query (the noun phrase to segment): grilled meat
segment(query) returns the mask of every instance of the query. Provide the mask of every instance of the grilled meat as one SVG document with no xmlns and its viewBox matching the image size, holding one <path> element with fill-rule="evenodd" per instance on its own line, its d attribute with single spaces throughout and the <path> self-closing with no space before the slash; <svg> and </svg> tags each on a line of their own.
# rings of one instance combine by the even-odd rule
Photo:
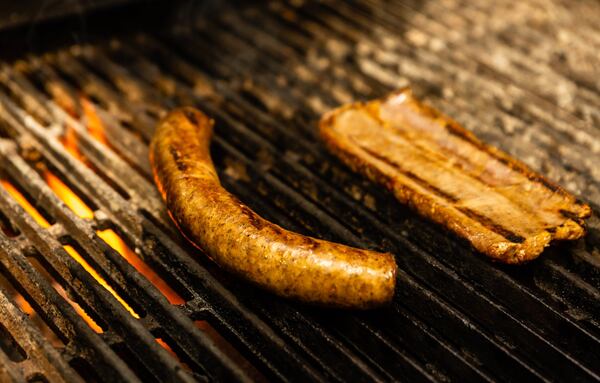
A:
<svg viewBox="0 0 600 383">
<path fill-rule="evenodd" d="M 590 216 L 592 210 L 564 190 L 501 151 L 484 143 L 454 121 L 415 99 L 409 89 L 404 89 L 380 100 L 343 106 L 325 115 L 320 122 L 320 133 L 328 148 L 351 168 L 390 190 L 398 200 L 469 241 L 477 250 L 498 261 L 514 264 L 531 260 L 537 257 L 552 240 L 572 240 L 584 236 L 583 219 Z"/>
<path fill-rule="evenodd" d="M 165 200 L 173 220 L 190 241 L 203 250 L 220 266 L 276 294 L 312 303 L 348 308 L 369 308 L 389 302 L 393 296 L 396 278 L 396 264 L 391 254 L 358 249 L 293 233 L 263 219 L 222 187 L 211 159 L 209 149 L 212 132 L 212 122 L 202 113 L 192 108 L 182 108 L 169 113 L 158 125 L 151 145 L 150 154 L 156 182 Z"/>
</svg>

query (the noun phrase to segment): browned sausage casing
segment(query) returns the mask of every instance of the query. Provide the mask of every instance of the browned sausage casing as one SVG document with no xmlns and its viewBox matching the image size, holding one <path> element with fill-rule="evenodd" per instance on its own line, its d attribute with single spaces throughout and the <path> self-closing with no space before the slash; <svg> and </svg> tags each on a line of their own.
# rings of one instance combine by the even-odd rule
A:
<svg viewBox="0 0 600 383">
<path fill-rule="evenodd" d="M 173 111 L 159 122 L 151 144 L 150 157 L 157 185 L 163 196 L 173 220 L 190 241 L 203 250 L 220 266 L 278 295 L 318 304 L 349 308 L 370 308 L 390 301 L 394 292 L 396 276 L 396 264 L 391 254 L 358 249 L 293 233 L 260 217 L 221 186 L 209 152 L 213 122 L 198 110 L 191 108 L 182 108 Z"/>
</svg>

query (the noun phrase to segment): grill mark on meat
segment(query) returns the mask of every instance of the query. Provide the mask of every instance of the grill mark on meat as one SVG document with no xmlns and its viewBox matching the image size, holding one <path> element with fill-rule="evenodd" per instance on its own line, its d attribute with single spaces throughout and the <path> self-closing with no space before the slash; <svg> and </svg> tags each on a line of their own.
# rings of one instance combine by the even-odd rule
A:
<svg viewBox="0 0 600 383">
<path fill-rule="evenodd" d="M 247 218 L 249 223 L 257 229 L 259 230 L 263 228 L 265 223 L 256 213 L 246 206 L 240 203 L 240 207 L 242 214 L 244 214 Z"/>
<path fill-rule="evenodd" d="M 536 258 L 552 240 L 574 240 L 585 235 L 584 219 L 591 215 L 591 209 L 560 187 L 499 150 L 482 142 L 471 133 L 433 108 L 424 105 L 414 98 L 409 90 L 403 90 L 381 100 L 347 105 L 326 114 L 320 121 L 320 133 L 328 148 L 354 170 L 362 173 L 375 182 L 391 190 L 398 200 L 468 240 L 476 249 L 494 259 L 507 263 L 522 263 Z"/>
<path fill-rule="evenodd" d="M 535 209 L 539 206 L 532 207 L 522 201 L 516 200 L 508 193 L 498 188 L 483 176 L 483 172 L 477 173 L 473 172 L 468 166 L 469 158 L 462 155 L 444 146 L 432 138 L 430 143 L 436 150 L 424 146 L 419 142 L 411 142 L 412 138 L 408 132 L 390 124 L 382 119 L 378 114 L 378 111 L 371 108 L 366 108 L 367 113 L 384 127 L 388 127 L 405 140 L 407 144 L 412 144 L 416 149 L 417 154 L 431 162 L 436 162 L 441 165 L 442 163 L 454 169 L 487 187 L 494 189 L 495 192 L 509 199 L 511 203 L 517 206 L 528 213 L 534 218 L 537 214 Z M 452 121 L 444 124 L 444 129 L 450 134 L 457 137 L 463 141 L 486 153 L 491 158 L 513 169 L 514 167 L 510 160 L 502 157 L 497 154 L 490 151 L 491 147 L 480 141 L 470 133 Z M 544 186 L 552 185 L 551 190 L 555 191 L 559 187 L 540 177 L 533 177 L 530 175 L 525 175 L 529 180 L 541 178 Z M 441 114 L 434 110 L 428 109 L 428 113 L 435 118 L 439 118 Z M 459 160 L 449 162 L 450 157 L 454 157 Z M 581 200 L 576 200 L 577 203 L 582 204 Z"/>
<path fill-rule="evenodd" d="M 575 213 L 564 209 L 560 209 L 559 212 L 566 218 L 571 219 L 577 222 L 580 222 L 581 220 L 579 216 Z"/>
<path fill-rule="evenodd" d="M 454 196 L 448 193 L 429 183 L 418 176 L 412 172 L 404 169 L 397 164 L 381 154 L 377 153 L 355 141 L 356 144 L 363 150 L 380 161 L 385 163 L 396 170 L 412 180 L 416 183 L 428 190 L 432 193 L 452 203 L 458 202 L 458 199 Z"/>
<path fill-rule="evenodd" d="M 412 172 L 403 169 L 397 164 L 384 156 L 358 144 L 358 146 L 372 156 L 394 168 L 399 172 L 406 176 L 434 194 L 446 200 L 451 203 L 456 203 L 460 200 L 452 195 L 443 191 L 435 186 L 430 184 Z M 525 239 L 524 237 L 512 232 L 485 216 L 465 207 L 458 207 L 457 209 L 470 218 L 478 222 L 492 231 L 515 243 L 522 243 Z"/>
<path fill-rule="evenodd" d="M 194 113 L 188 110 L 184 110 L 184 112 L 183 112 L 185 116 L 192 125 L 197 126 L 198 126 L 198 122 L 197 118 Z"/>
<path fill-rule="evenodd" d="M 171 146 L 170 148 L 169 146 L 169 150 L 174 161 L 177 167 L 180 171 L 184 171 L 187 169 L 187 165 L 182 161 L 182 157 L 180 152 L 175 148 Z"/>
<path fill-rule="evenodd" d="M 514 243 L 523 243 L 525 240 L 525 238 L 519 235 L 514 233 L 507 229 L 503 227 L 499 224 L 494 222 L 490 219 L 468 208 L 462 207 L 457 207 L 458 210 L 472 219 L 478 222 L 487 228 Z"/>
<path fill-rule="evenodd" d="M 465 141 L 470 143 L 480 150 L 485 152 L 503 164 L 524 174 L 529 179 L 540 183 L 549 189 L 556 192 L 562 193 L 564 192 L 559 186 L 540 175 L 531 171 L 524 165 L 515 161 L 509 156 L 497 150 L 493 147 L 481 141 L 471 132 L 467 130 L 455 121 L 445 116 L 437 110 L 427 105 L 419 103 L 419 108 L 423 114 L 427 115 L 433 118 L 442 118 L 447 120 L 445 127 L 449 133 Z M 401 91 L 412 98 L 412 93 L 408 87 Z M 399 93 L 393 93 L 382 101 L 385 102 Z"/>
<path fill-rule="evenodd" d="M 486 152 L 489 155 L 503 164 L 508 167 L 522 172 L 523 168 L 514 163 L 512 160 L 496 153 L 486 144 L 472 137 L 459 127 L 456 127 L 454 123 L 446 124 L 446 126 L 449 133 L 462 139 L 470 143 L 479 149 Z M 545 178 L 533 173 L 528 172 L 524 174 L 529 180 L 537 182 L 554 192 L 558 192 L 562 191 L 559 186 Z"/>
</svg>

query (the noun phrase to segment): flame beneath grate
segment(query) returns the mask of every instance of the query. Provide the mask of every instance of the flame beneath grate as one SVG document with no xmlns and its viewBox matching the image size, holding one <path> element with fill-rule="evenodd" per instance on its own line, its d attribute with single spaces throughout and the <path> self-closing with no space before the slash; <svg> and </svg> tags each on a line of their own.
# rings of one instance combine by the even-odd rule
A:
<svg viewBox="0 0 600 383">
<path fill-rule="evenodd" d="M 90 266 L 88 262 L 70 245 L 63 245 L 65 251 L 89 273 L 102 286 L 112 294 L 131 314 L 134 318 L 139 319 L 139 316 L 119 295 L 94 268 Z M 6 180 L 1 180 L 0 183 L 6 190 L 41 227 L 46 228 L 50 227 L 50 223 L 42 215 L 25 197 L 16 187 Z M 49 178 L 54 179 L 54 182 L 60 182 L 56 176 L 50 174 Z M 67 186 L 63 184 L 65 188 L 69 188 Z"/>
<path fill-rule="evenodd" d="M 128 246 L 121 236 L 111 229 L 96 231 L 98 236 L 128 261 L 134 268 L 148 279 L 167 299 L 172 304 L 182 304 L 186 301 L 178 294 Z M 91 208 L 85 204 L 80 197 L 57 177 L 50 172 L 46 172 L 45 177 L 48 184 L 73 212 L 82 218 L 91 220 L 95 217 Z M 82 95 L 80 101 L 87 129 L 91 136 L 102 144 L 110 147 L 105 135 L 103 122 L 96 112 L 94 104 Z M 79 149 L 76 133 L 69 126 L 65 126 L 65 131 L 61 141 L 65 147 L 74 157 L 83 162 L 88 163 Z"/>
<path fill-rule="evenodd" d="M 103 333 L 103 329 L 83 310 L 79 304 L 73 301 L 68 297 L 67 293 L 58 283 L 54 282 L 52 285 L 63 298 L 73 307 L 76 312 L 86 323 L 91 329 L 97 333 Z"/>
<path fill-rule="evenodd" d="M 0 183 L 5 189 L 19 204 L 35 221 L 39 225 L 44 228 L 47 228 L 51 226 L 49 222 L 40 213 L 25 197 L 15 186 L 6 180 L 0 180 Z"/>
<path fill-rule="evenodd" d="M 75 260 L 95 279 L 107 290 L 116 298 L 119 303 L 121 303 L 130 314 L 137 319 L 141 317 L 130 307 L 128 303 L 124 301 L 114 289 L 100 276 L 96 270 L 92 268 L 89 264 L 73 247 L 69 245 L 65 245 L 64 248 L 71 257 Z"/>
<path fill-rule="evenodd" d="M 99 237 L 122 256 L 139 272 L 143 275 L 168 299 L 171 304 L 182 304 L 186 301 L 178 294 L 159 276 L 133 251 L 129 247 L 121 237 L 113 229 L 104 229 L 96 232 Z M 75 214 L 84 219 L 93 219 L 94 214 L 91 208 L 70 188 L 53 173 L 46 171 L 43 176 L 50 187 L 57 195 Z"/>
<path fill-rule="evenodd" d="M 186 301 L 178 294 L 161 278 L 143 261 L 130 249 L 119 235 L 111 229 L 107 229 L 105 230 L 97 231 L 97 235 L 122 256 L 139 272 L 147 278 L 167 299 L 172 304 L 182 304 Z"/>
<path fill-rule="evenodd" d="M 87 128 L 91 136 L 101 143 L 107 146 L 109 145 L 106 136 L 104 132 L 104 126 L 102 121 L 98 114 L 94 105 L 87 97 L 83 96 L 79 98 L 80 100 Z"/>
<path fill-rule="evenodd" d="M 168 352 L 174 358 L 178 361 L 185 370 L 191 371 L 191 368 L 184 362 L 183 362 L 179 356 L 166 341 L 161 338 L 155 338 L 155 341 Z"/>
<path fill-rule="evenodd" d="M 30 316 L 35 313 L 34 309 L 32 307 L 29 303 L 22 295 L 17 293 L 18 294 L 14 296 L 15 301 L 20 309 L 26 314 Z"/>
</svg>

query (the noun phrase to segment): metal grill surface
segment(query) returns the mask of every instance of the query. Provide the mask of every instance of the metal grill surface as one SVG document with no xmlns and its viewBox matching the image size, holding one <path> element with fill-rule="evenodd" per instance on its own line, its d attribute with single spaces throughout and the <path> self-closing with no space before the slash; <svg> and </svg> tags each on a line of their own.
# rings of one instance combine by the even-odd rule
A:
<svg viewBox="0 0 600 383">
<path fill-rule="evenodd" d="M 0 381 L 201 381 L 205 380 L 342 381 L 452 381 L 551 380 L 592 381 L 600 378 L 600 226 L 596 217 L 590 220 L 588 237 L 573 244 L 554 246 L 529 265 L 514 268 L 493 264 L 451 235 L 399 205 L 393 197 L 348 170 L 324 150 L 315 134 L 318 116 L 341 103 L 378 97 L 409 83 L 416 93 L 485 139 L 557 181 L 598 210 L 600 206 L 599 62 L 598 4 L 593 2 L 541 1 L 340 2 L 329 0 L 320 2 L 274 2 L 243 6 L 183 24 L 166 33 L 148 31 L 26 56 L 0 65 L 0 177 L 5 185 L 0 194 Z M 158 117 L 178 105 L 196 105 L 217 120 L 212 152 L 224 185 L 263 216 L 292 230 L 352 245 L 391 251 L 399 266 L 397 294 L 391 307 L 370 312 L 345 312 L 305 306 L 271 296 L 222 273 L 201 252 L 188 246 L 174 229 L 155 188 L 147 158 L 147 145 Z M 93 214 L 74 210 L 56 186 L 55 177 L 83 202 Z M 15 189 L 43 216 L 35 219 L 15 197 Z M 109 231 L 122 241 L 121 249 L 103 235 Z"/>
</svg>

